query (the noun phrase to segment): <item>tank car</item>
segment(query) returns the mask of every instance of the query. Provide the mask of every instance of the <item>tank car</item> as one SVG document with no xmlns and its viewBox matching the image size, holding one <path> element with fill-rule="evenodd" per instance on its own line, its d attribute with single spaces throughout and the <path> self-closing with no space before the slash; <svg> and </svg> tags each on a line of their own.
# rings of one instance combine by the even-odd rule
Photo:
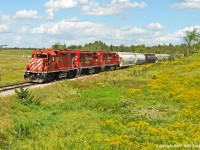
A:
<svg viewBox="0 0 200 150">
<path fill-rule="evenodd" d="M 135 65 L 136 59 L 136 54 L 135 53 L 127 52 L 117 52 L 117 53 L 119 56 L 119 64 L 120 68 L 127 67 Z"/>
<path fill-rule="evenodd" d="M 136 53 L 136 60 L 135 64 L 140 65 L 147 63 L 146 62 L 145 55 L 140 53 Z"/>
<path fill-rule="evenodd" d="M 165 60 L 169 60 L 170 55 L 168 54 L 163 54 L 163 59 Z"/>
<path fill-rule="evenodd" d="M 159 62 L 164 61 L 169 59 L 170 55 L 168 54 L 155 54 L 156 58 L 156 62 Z"/>
<path fill-rule="evenodd" d="M 145 56 L 145 62 L 148 63 L 155 63 L 156 62 L 156 58 L 155 54 L 144 54 Z"/>
</svg>

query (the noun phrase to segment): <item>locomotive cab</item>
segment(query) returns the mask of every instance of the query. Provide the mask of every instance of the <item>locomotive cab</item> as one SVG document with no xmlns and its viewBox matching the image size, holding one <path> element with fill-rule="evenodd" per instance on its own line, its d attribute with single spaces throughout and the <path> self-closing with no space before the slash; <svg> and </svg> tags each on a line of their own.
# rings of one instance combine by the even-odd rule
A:
<svg viewBox="0 0 200 150">
<path fill-rule="evenodd" d="M 52 56 L 48 51 L 44 50 L 45 51 L 39 50 L 35 50 L 34 52 L 33 50 L 32 57 L 29 64 L 27 65 L 25 74 L 24 75 L 24 79 L 28 81 L 35 82 L 43 82 L 47 77 L 47 73 L 50 60 Z M 55 56 L 55 53 L 54 54 Z"/>
<path fill-rule="evenodd" d="M 69 50 L 65 51 L 48 49 L 46 50 L 37 50 L 33 51 L 31 60 L 29 65 L 27 65 L 26 71 L 24 75 L 24 79 L 31 82 L 40 82 L 38 83 L 44 82 L 48 82 L 62 78 L 70 78 L 75 77 L 77 73 L 77 69 L 75 67 L 75 54 L 73 51 Z"/>
</svg>

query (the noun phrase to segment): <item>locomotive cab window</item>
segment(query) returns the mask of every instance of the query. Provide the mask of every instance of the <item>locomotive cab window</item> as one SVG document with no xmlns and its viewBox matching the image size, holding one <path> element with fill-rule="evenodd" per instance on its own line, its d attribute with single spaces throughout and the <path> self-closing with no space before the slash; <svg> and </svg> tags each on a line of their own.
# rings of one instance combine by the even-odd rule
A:
<svg viewBox="0 0 200 150">
<path fill-rule="evenodd" d="M 47 54 L 36 54 L 36 57 L 39 58 L 47 58 Z"/>
</svg>

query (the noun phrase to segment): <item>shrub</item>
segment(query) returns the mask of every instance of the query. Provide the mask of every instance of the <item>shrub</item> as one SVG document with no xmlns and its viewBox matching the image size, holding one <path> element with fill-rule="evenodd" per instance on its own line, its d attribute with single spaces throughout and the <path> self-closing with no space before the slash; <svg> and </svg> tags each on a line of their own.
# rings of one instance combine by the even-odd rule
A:
<svg viewBox="0 0 200 150">
<path fill-rule="evenodd" d="M 34 100 L 34 94 L 30 94 L 27 87 L 27 89 L 25 89 L 21 86 L 19 89 L 15 89 L 15 91 L 17 95 L 17 99 L 21 104 L 25 105 L 29 105 L 33 103 L 37 105 L 41 104 L 40 103 L 40 100 L 36 99 L 38 100 Z"/>
</svg>

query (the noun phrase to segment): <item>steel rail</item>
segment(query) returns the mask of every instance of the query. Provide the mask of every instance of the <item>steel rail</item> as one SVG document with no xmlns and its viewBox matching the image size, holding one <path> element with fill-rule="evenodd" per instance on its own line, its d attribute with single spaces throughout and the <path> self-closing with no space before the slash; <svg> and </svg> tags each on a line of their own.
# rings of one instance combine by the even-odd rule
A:
<svg viewBox="0 0 200 150">
<path fill-rule="evenodd" d="M 5 86 L 1 86 L 0 88 L 0 92 L 1 92 L 17 89 L 15 88 L 25 87 L 29 87 L 29 86 L 37 84 L 38 83 L 32 83 L 26 82 L 24 83 L 16 84 Z"/>
</svg>

